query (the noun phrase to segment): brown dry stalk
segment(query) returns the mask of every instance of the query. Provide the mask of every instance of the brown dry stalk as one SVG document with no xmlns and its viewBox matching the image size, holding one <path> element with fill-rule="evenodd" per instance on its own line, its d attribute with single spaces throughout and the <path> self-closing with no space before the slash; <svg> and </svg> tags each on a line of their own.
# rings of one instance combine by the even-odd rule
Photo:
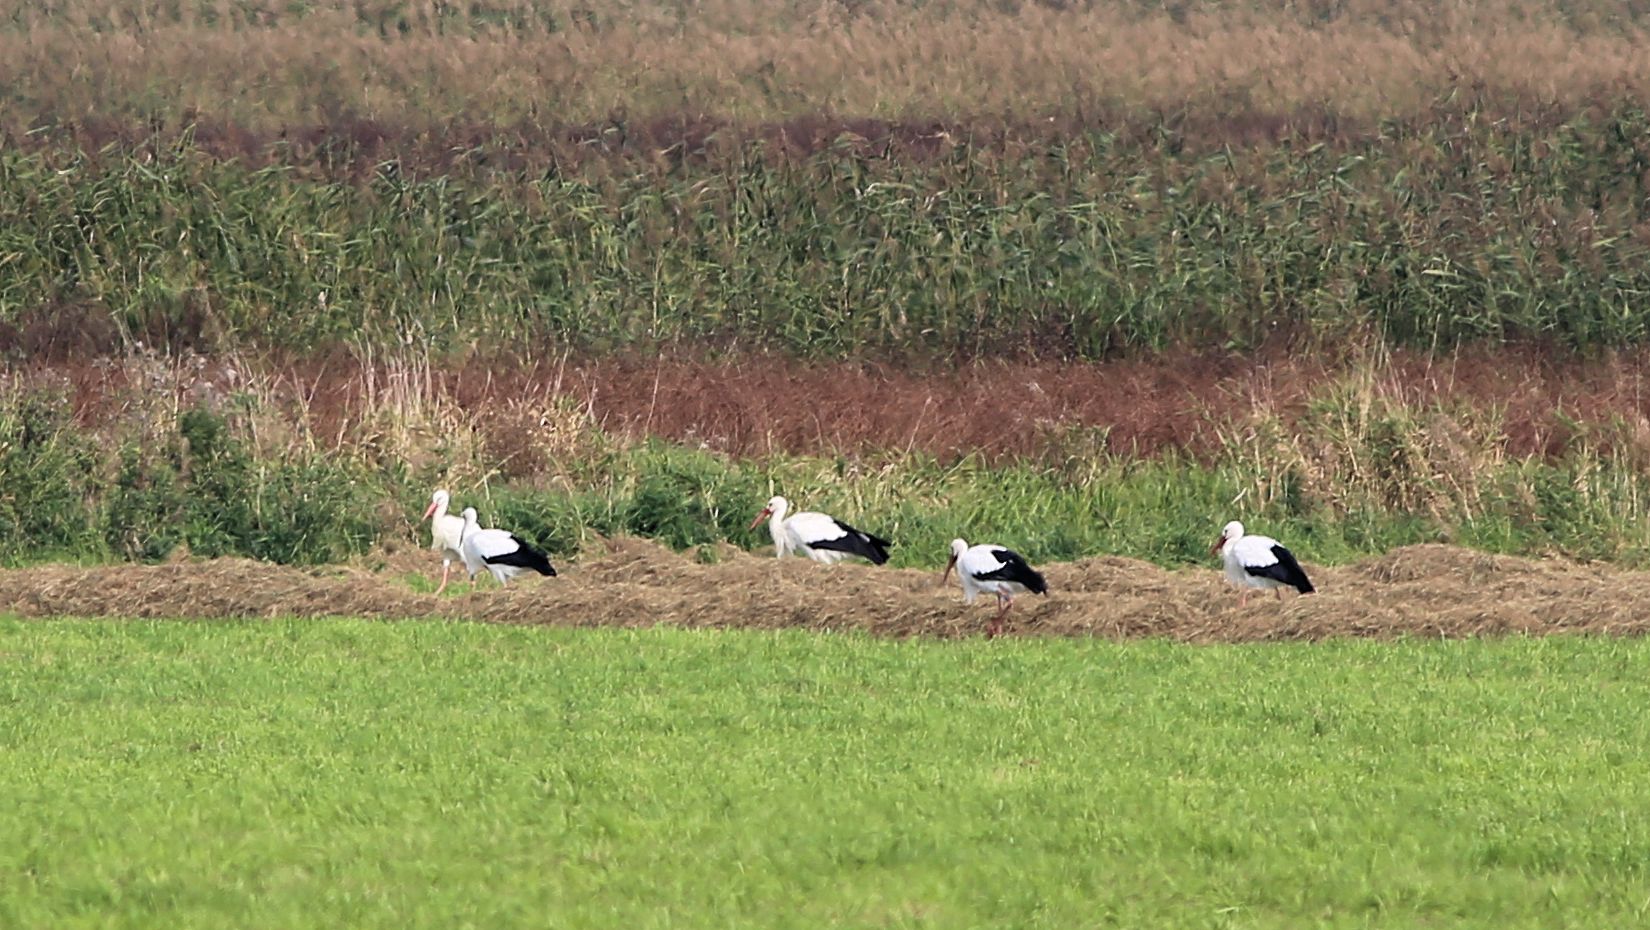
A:
<svg viewBox="0 0 1650 930">
<path fill-rule="evenodd" d="M 1022 458 L 1045 460 L 1106 452 L 1147 457 L 1184 453 L 1200 458 L 1254 446 L 1276 467 L 1280 454 L 1354 473 L 1373 430 L 1388 430 L 1419 460 L 1461 464 L 1440 481 L 1466 481 L 1486 456 L 1557 458 L 1584 441 L 1591 451 L 1630 455 L 1635 462 L 1650 462 L 1650 352 L 1623 353 L 1597 359 L 1554 360 L 1532 350 L 1509 349 L 1438 356 L 1407 352 L 1342 359 L 1187 355 L 1089 364 L 985 362 L 934 375 L 863 364 L 807 364 L 767 355 L 725 361 L 483 358 L 446 366 L 419 359 L 351 357 L 325 361 L 272 362 L 241 358 L 171 360 L 148 356 L 90 365 L 41 365 L 14 373 L 21 383 L 63 386 L 83 422 L 93 428 L 144 413 L 132 409 L 135 397 L 248 411 L 270 442 L 336 449 L 417 464 L 434 456 L 460 469 L 478 469 L 473 479 L 542 477 L 596 443 L 655 437 L 738 456 L 916 451 L 947 461 L 970 455 L 989 461 Z"/>
<path fill-rule="evenodd" d="M 1538 104 L 1573 104 L 1601 94 L 1650 100 L 1650 38 L 1628 5 L 1604 3 L 1588 8 L 1525 0 L 1443 6 L 1415 1 L 1345 4 L 1338 17 L 1318 23 L 1302 5 L 1229 6 L 1182 14 L 1101 4 L 1019 5 L 964 1 L 913 8 L 897 3 L 790 5 L 754 0 L 616 5 L 546 2 L 493 4 L 495 26 L 451 12 L 457 5 L 324 3 L 302 16 L 260 4 L 221 3 L 216 14 L 167 16 L 148 2 L 67 0 L 51 15 L 22 0 L 10 0 L 1 11 L 0 72 L 7 130 L 131 120 L 188 121 L 204 117 L 260 134 L 355 119 L 428 130 L 474 125 L 552 127 L 664 115 L 772 122 L 816 113 L 895 118 L 1067 112 L 1118 105 L 1185 114 L 1280 113 L 1327 107 L 1343 117 L 1372 119 L 1415 112 L 1454 89 L 1478 87 Z"/>
</svg>

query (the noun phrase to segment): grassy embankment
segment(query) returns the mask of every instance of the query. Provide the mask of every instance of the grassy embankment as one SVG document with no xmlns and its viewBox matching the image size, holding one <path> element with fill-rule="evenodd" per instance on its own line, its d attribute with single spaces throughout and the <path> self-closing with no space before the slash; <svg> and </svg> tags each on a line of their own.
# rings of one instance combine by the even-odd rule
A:
<svg viewBox="0 0 1650 930">
<path fill-rule="evenodd" d="M 287 562 L 331 561 L 362 552 L 387 535 L 423 534 L 412 524 L 436 484 L 451 486 L 460 499 L 568 559 L 596 534 L 643 534 L 682 549 L 728 539 L 742 545 L 766 544 L 744 526 L 773 492 L 895 538 L 896 565 L 936 565 L 954 536 L 1009 544 L 1042 561 L 1116 552 L 1175 566 L 1199 560 L 1220 523 L 1235 516 L 1282 536 L 1313 561 L 1336 562 L 1408 543 L 1446 540 L 1497 551 L 1643 562 L 1646 551 L 1645 428 L 1622 422 L 1577 424 L 1558 452 L 1511 454 L 1503 412 L 1467 401 L 1410 402 L 1391 382 L 1369 379 L 1373 361 L 1328 385 L 1299 411 L 1282 405 L 1198 413 L 1206 449 L 1141 457 L 1109 445 L 1103 428 L 1050 433 L 1037 457 L 939 459 L 921 450 L 743 457 L 616 433 L 549 388 L 503 414 L 463 406 L 424 369 L 400 369 L 349 399 L 345 414 L 322 417 L 318 398 L 279 392 L 272 381 L 242 374 L 239 390 L 215 390 L 195 367 L 131 361 L 119 404 L 70 419 L 68 393 L 14 389 L 0 395 L 0 472 L 10 477 L 0 506 L 1 556 L 13 562 L 55 558 L 166 559 L 179 544 L 198 556 L 241 554 Z"/>
<path fill-rule="evenodd" d="M 527 630 L 469 625 L 330 623 L 0 623 L 4 675 L 0 783 L 13 813 L 0 824 L 0 921 L 9 926 L 449 926 L 469 920 L 494 926 L 974 926 L 1353 927 L 1428 923 L 1499 928 L 1641 924 L 1647 824 L 1623 813 L 1646 807 L 1646 643 L 1573 639 L 1240 648 L 1055 641 L 942 644 L 799 635 Z"/>
</svg>

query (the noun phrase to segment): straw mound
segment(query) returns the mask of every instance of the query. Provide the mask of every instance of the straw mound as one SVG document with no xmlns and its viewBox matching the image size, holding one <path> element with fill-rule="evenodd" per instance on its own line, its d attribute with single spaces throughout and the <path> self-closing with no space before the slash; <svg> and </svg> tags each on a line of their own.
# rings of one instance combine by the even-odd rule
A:
<svg viewBox="0 0 1650 930">
<path fill-rule="evenodd" d="M 304 569 L 233 559 L 150 566 L 42 567 L 0 572 L 0 604 L 28 617 L 235 618 L 354 616 L 385 618 L 439 617 L 501 623 L 579 626 L 684 626 L 750 628 L 860 629 L 879 635 L 953 637 L 981 632 L 994 607 L 987 599 L 965 608 L 955 583 L 941 589 L 938 572 L 879 568 L 851 563 L 825 568 L 800 559 L 778 560 L 723 547 L 715 564 L 705 564 L 645 541 L 625 539 L 554 578 L 527 578 L 501 590 L 488 579 L 475 592 L 441 598 L 413 593 L 391 575 L 344 567 Z M 1018 599 L 1008 631 L 1020 635 L 1088 635 L 1115 638 L 1159 637 L 1204 642 L 1399 636 L 1449 637 L 1569 631 L 1638 635 L 1650 628 L 1650 574 L 1550 560 L 1534 561 L 1424 544 L 1340 568 L 1307 567 L 1321 593 L 1280 602 L 1258 595 L 1243 610 L 1216 569 L 1170 571 L 1129 559 L 1106 557 L 1043 566 L 1053 594 Z M 393 562 L 440 572 L 434 553 L 422 553 L 418 562 L 400 553 Z"/>
</svg>

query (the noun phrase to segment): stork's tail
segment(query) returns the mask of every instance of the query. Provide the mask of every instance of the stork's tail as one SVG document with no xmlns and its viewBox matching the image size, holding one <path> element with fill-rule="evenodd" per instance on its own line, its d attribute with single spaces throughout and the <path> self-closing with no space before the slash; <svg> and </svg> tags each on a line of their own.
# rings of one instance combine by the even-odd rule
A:
<svg viewBox="0 0 1650 930">
<path fill-rule="evenodd" d="M 512 536 L 517 548 L 508 554 L 487 559 L 489 563 L 513 566 L 525 570 L 533 571 L 546 576 L 555 576 L 556 572 L 545 553 L 530 545 L 518 537 Z"/>
<path fill-rule="evenodd" d="M 876 536 L 862 532 L 861 535 L 867 544 L 864 554 L 873 564 L 881 565 L 887 562 L 890 557 L 888 551 L 892 544 L 888 541 Z"/>
<path fill-rule="evenodd" d="M 543 576 L 553 576 L 557 574 L 547 555 L 537 550 L 528 550 L 530 560 L 527 567 L 531 568 Z"/>
<path fill-rule="evenodd" d="M 1042 574 L 1033 570 L 1029 573 L 1029 577 L 1026 582 L 1027 590 L 1035 594 L 1046 595 L 1048 591 L 1048 586 Z"/>
</svg>

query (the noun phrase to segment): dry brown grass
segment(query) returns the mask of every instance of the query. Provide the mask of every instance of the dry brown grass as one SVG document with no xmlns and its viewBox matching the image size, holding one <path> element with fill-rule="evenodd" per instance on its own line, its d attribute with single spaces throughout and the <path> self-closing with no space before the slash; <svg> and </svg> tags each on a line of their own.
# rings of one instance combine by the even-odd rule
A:
<svg viewBox="0 0 1650 930">
<path fill-rule="evenodd" d="M 1176 355 L 1097 363 L 985 362 L 929 373 L 868 364 L 810 363 L 757 355 L 722 361 L 490 357 L 444 366 L 423 356 L 358 354 L 317 361 L 278 362 L 242 357 L 135 355 L 87 364 L 38 365 L 12 373 L 32 385 L 60 385 L 88 429 L 133 419 L 169 424 L 181 408 L 200 405 L 246 419 L 261 454 L 277 458 L 296 450 L 338 450 L 393 466 L 441 463 L 460 484 L 555 475 L 607 445 L 653 437 L 741 457 L 910 451 L 949 461 L 967 456 L 1059 462 L 1074 456 L 1251 455 L 1258 473 L 1293 473 L 1399 509 L 1427 511 L 1433 502 L 1413 480 L 1418 472 L 1439 471 L 1448 482 L 1465 482 L 1513 458 L 1557 459 L 1580 448 L 1621 461 L 1650 466 L 1650 354 L 1634 351 L 1579 359 L 1510 348 L 1435 355 L 1417 352 L 1315 356 Z M 1438 486 L 1451 499 L 1471 499 L 1472 488 Z M 1394 457 L 1379 469 L 1365 459 L 1383 449 Z"/>
<path fill-rule="evenodd" d="M 443 599 L 413 593 L 392 576 L 360 568 L 298 569 L 235 559 L 156 566 L 40 567 L 0 572 L 0 602 L 24 617 L 239 618 L 359 616 L 388 619 L 435 617 L 533 625 L 858 630 L 878 635 L 957 637 L 981 633 L 991 607 L 965 607 L 955 586 L 940 587 L 937 573 L 850 565 L 823 567 L 794 558 L 783 562 L 723 547 L 720 564 L 704 565 L 642 540 L 612 540 L 606 552 L 561 569 L 560 575 L 499 588 L 487 582 L 474 593 Z M 1073 635 L 1125 639 L 1151 637 L 1200 642 L 1310 640 L 1338 637 L 1450 637 L 1571 632 L 1638 636 L 1650 631 L 1650 584 L 1646 574 L 1549 560 L 1531 561 L 1436 545 L 1411 546 L 1341 568 L 1307 567 L 1321 591 L 1309 597 L 1257 598 L 1242 610 L 1215 569 L 1171 571 L 1117 556 L 1042 566 L 1052 594 L 1018 599 L 1006 631 L 1013 635 Z M 380 568 L 428 572 L 437 562 L 433 553 L 402 550 Z"/>
<path fill-rule="evenodd" d="M 395 132 L 409 145 L 423 135 L 456 143 L 504 127 L 524 142 L 584 125 L 622 136 L 628 124 L 664 117 L 774 123 L 815 114 L 901 119 L 990 114 L 1088 114 L 1098 123 L 1130 110 L 1202 115 L 1238 123 L 1309 111 L 1357 121 L 1419 112 L 1438 98 L 1463 90 L 1513 98 L 1521 106 L 1570 105 L 1596 97 L 1650 99 L 1650 36 L 1636 7 L 1623 1 L 1565 6 L 1549 0 L 1499 0 L 1484 4 L 1385 3 L 1120 6 L 1116 4 L 955 2 L 913 7 L 887 2 L 779 4 L 758 0 L 592 4 L 557 0 L 492 4 L 491 24 L 458 14 L 457 4 L 322 2 L 302 16 L 251 3 L 180 4 L 181 15 L 153 2 L 66 0 L 49 13 L 23 0 L 9 0 L 0 7 L 0 86 L 6 89 L 5 127 L 13 133 L 48 125 L 94 139 L 116 127 L 196 124 L 244 149 L 278 138 L 301 140 L 311 127 L 353 125 L 363 133 Z"/>
</svg>

